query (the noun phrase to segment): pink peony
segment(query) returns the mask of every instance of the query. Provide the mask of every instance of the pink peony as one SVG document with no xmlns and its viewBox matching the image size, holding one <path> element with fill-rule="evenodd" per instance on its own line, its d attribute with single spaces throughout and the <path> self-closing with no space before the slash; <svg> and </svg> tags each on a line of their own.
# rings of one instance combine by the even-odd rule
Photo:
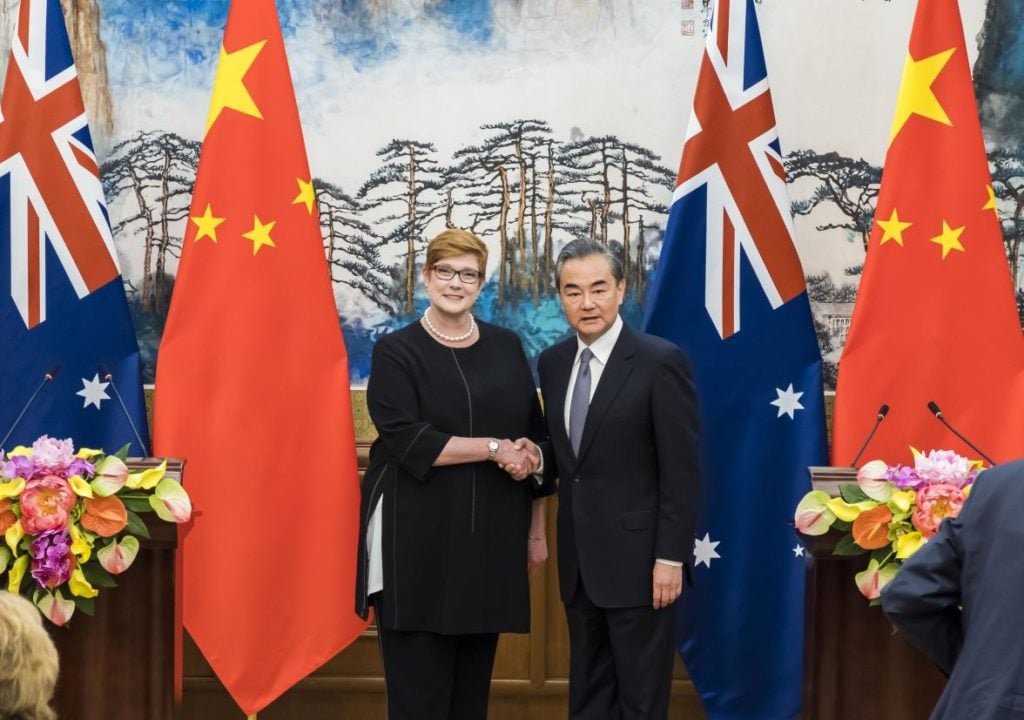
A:
<svg viewBox="0 0 1024 720">
<path fill-rule="evenodd" d="M 49 473 L 56 473 L 66 470 L 74 459 L 74 447 L 71 439 L 59 440 L 43 435 L 32 444 L 32 460 L 36 470 Z"/>
<path fill-rule="evenodd" d="M 912 518 L 913 525 L 929 540 L 937 531 L 942 520 L 948 517 L 954 517 L 958 515 L 964 502 L 963 490 L 957 484 L 947 483 L 934 483 L 917 489 L 915 506 Z"/>
<path fill-rule="evenodd" d="M 76 497 L 65 479 L 51 474 L 29 480 L 21 494 L 20 499 L 22 514 L 22 526 L 26 533 L 32 534 L 65 528 L 68 523 L 69 511 L 76 505 Z"/>
</svg>

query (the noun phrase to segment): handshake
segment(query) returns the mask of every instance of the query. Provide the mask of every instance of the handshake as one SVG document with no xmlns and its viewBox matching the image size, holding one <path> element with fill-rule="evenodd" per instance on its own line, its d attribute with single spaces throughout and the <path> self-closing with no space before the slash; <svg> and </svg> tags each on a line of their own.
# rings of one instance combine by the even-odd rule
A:
<svg viewBox="0 0 1024 720">
<path fill-rule="evenodd" d="M 517 481 L 521 481 L 534 473 L 541 467 L 541 453 L 537 445 L 526 437 L 515 440 L 503 439 L 498 441 L 499 446 L 494 458 L 499 467 L 507 472 Z"/>
</svg>

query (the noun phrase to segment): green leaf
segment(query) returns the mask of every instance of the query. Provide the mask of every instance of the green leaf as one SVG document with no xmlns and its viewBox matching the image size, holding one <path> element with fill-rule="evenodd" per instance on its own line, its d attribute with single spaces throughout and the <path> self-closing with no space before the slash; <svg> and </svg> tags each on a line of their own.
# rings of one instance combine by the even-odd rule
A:
<svg viewBox="0 0 1024 720">
<path fill-rule="evenodd" d="M 127 498 L 118 496 L 122 501 L 127 509 L 136 513 L 143 512 L 152 512 L 153 510 L 149 502 L 148 497 L 139 498 L 135 497 L 129 497 Z"/>
<path fill-rule="evenodd" d="M 843 556 L 853 556 L 865 554 L 868 551 L 855 543 L 852 536 L 848 534 L 839 540 L 833 552 L 834 555 Z"/>
<path fill-rule="evenodd" d="M 131 534 L 146 538 L 150 538 L 151 537 L 147 527 L 143 521 L 137 513 L 127 509 L 127 529 Z"/>
<path fill-rule="evenodd" d="M 849 532 L 852 528 L 852 522 L 839 520 L 833 521 L 832 529 L 837 530 L 843 532 Z"/>
<path fill-rule="evenodd" d="M 125 461 L 128 455 L 130 443 L 125 445 L 117 451 L 114 455 L 121 460 Z"/>
<path fill-rule="evenodd" d="M 95 587 L 99 587 L 110 588 L 117 587 L 117 584 L 113 577 L 100 565 L 96 562 L 89 562 L 81 566 L 84 575 L 87 581 Z"/>
<path fill-rule="evenodd" d="M 878 606 L 882 604 L 882 602 L 881 597 L 873 599 L 869 602 L 869 606 L 873 607 L 874 606 Z"/>
<path fill-rule="evenodd" d="M 844 501 L 851 504 L 864 501 L 871 500 L 860 488 L 857 484 L 844 484 L 840 486 L 840 492 Z"/>
<path fill-rule="evenodd" d="M 95 598 L 84 598 L 76 596 L 72 596 L 77 608 L 87 615 L 92 616 L 95 614 Z"/>
</svg>

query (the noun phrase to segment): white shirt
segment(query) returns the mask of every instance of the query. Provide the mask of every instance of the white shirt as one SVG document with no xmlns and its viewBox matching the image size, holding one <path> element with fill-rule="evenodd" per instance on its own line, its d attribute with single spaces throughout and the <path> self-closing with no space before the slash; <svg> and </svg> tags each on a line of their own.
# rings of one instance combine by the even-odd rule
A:
<svg viewBox="0 0 1024 720">
<path fill-rule="evenodd" d="M 590 400 L 592 400 L 597 387 L 611 353 L 621 333 L 623 322 L 618 315 L 612 326 L 589 347 L 593 354 L 590 363 L 591 378 L 590 393 Z M 580 367 L 580 356 L 584 348 L 588 347 L 577 335 L 577 350 L 569 380 L 564 406 L 564 422 L 567 434 L 569 430 L 569 421 L 572 397 L 573 392 Z"/>
<path fill-rule="evenodd" d="M 366 534 L 367 538 L 367 549 L 369 556 L 368 562 L 367 595 L 383 591 L 382 545 L 382 530 L 381 513 L 383 497 L 383 493 L 378 501 L 368 522 Z"/>
</svg>

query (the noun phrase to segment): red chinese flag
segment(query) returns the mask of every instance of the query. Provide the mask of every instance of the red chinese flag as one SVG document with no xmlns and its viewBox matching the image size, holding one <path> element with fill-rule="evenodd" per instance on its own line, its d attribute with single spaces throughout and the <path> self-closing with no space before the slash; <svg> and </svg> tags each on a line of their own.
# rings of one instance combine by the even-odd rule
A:
<svg viewBox="0 0 1024 720">
<path fill-rule="evenodd" d="M 928 409 L 929 400 L 938 404 L 948 421 L 997 463 L 1024 456 L 1024 341 L 1014 299 L 977 110 L 957 0 L 919 0 L 882 179 L 874 225 L 848 339 L 840 363 L 835 411 L 833 463 L 849 464 L 869 432 L 882 403 L 892 407 L 863 458 L 911 463 L 910 445 L 922 450 L 953 449 L 973 458 L 978 456 L 941 424 Z"/>
<path fill-rule="evenodd" d="M 234 0 L 229 13 L 182 254 L 156 372 L 155 452 L 187 459 L 185 482 L 197 513 L 183 540 L 184 624 L 242 711 L 255 713 L 352 642 L 366 626 L 353 612 L 359 493 L 346 355 L 323 250 L 312 182 L 274 0 Z"/>
</svg>

